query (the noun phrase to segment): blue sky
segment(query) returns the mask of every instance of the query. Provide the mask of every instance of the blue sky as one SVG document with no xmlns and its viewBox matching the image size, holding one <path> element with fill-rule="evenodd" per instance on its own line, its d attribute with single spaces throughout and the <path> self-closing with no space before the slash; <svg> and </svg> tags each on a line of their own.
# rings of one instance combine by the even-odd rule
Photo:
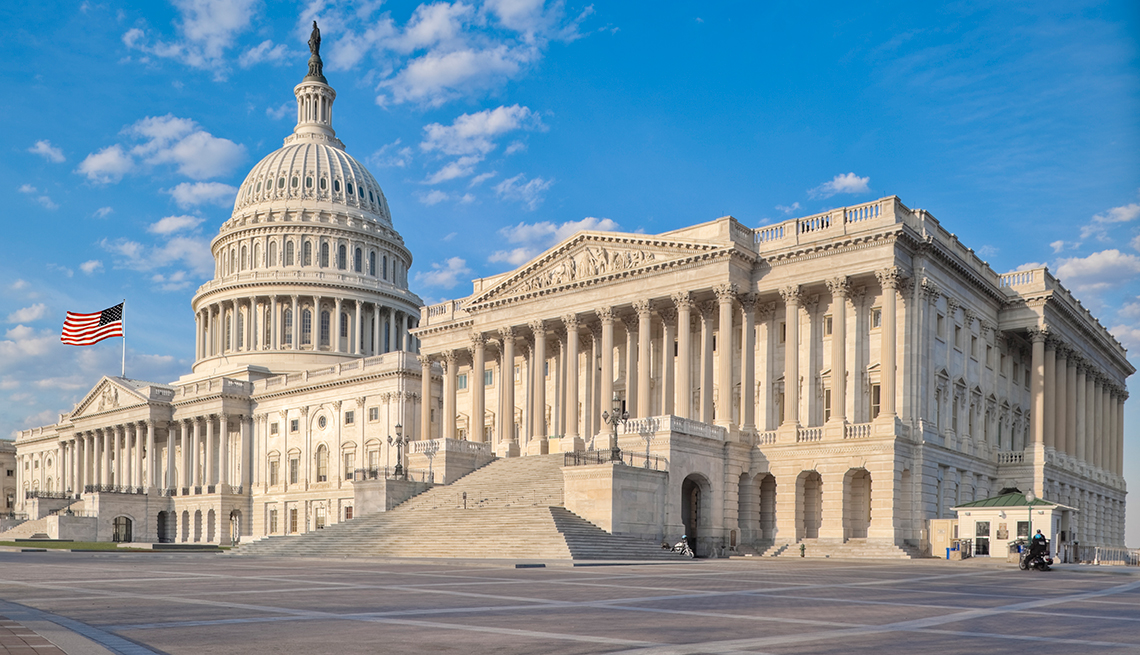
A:
<svg viewBox="0 0 1140 655">
<path fill-rule="evenodd" d="M 350 152 L 368 165 L 387 194 L 396 225 L 414 254 L 413 288 L 428 301 L 468 294 L 470 278 L 505 271 L 580 227 L 660 232 L 729 214 L 753 226 L 892 194 L 931 212 L 1001 273 L 1029 263 L 1046 263 L 1140 360 L 1140 7 L 1135 2 L 929 3 L 595 3 L 498 0 L 479 3 L 302 3 L 249 0 L 178 0 L 172 3 L 48 2 L 4 3 L 0 109 L 7 118 L 0 169 L 8 200 L 0 284 L 0 435 L 56 420 L 103 374 L 119 373 L 119 340 L 80 350 L 58 344 L 58 332 L 65 310 L 95 311 L 128 298 L 128 376 L 167 382 L 188 371 L 193 355 L 191 296 L 213 271 L 207 244 L 231 209 L 234 191 L 246 172 L 292 130 L 293 86 L 304 76 L 310 20 L 321 22 L 326 76 L 338 92 L 333 123 Z M 1126 463 L 1131 488 L 1140 490 L 1140 400 L 1128 402 Z M 1140 522 L 1132 511 L 1128 541 L 1140 546 Z"/>
</svg>

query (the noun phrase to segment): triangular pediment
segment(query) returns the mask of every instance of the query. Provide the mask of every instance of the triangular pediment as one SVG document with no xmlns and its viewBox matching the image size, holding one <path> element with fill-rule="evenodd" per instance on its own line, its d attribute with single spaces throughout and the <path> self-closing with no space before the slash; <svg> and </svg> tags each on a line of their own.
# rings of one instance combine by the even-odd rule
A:
<svg viewBox="0 0 1140 655">
<path fill-rule="evenodd" d="M 104 376 L 76 406 L 74 411 L 70 415 L 72 419 L 79 418 L 83 416 L 99 414 L 121 408 L 131 407 L 146 404 L 148 399 L 137 391 L 119 382 L 114 378 Z"/>
<path fill-rule="evenodd" d="M 590 285 L 620 276 L 625 277 L 668 267 L 705 257 L 714 252 L 733 250 L 733 244 L 721 244 L 633 234 L 604 232 L 581 232 L 543 253 L 504 277 L 493 286 L 471 297 L 465 304 L 466 310 L 508 299 L 544 293 L 557 289 Z"/>
</svg>

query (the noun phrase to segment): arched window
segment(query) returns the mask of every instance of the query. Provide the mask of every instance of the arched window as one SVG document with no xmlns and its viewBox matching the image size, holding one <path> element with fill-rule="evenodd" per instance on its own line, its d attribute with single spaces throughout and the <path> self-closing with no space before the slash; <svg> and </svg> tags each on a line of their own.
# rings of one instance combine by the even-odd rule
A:
<svg viewBox="0 0 1140 655">
<path fill-rule="evenodd" d="M 353 266 L 354 272 L 358 273 L 362 273 L 363 254 L 361 248 L 356 248 L 354 252 L 354 262 Z"/>
<path fill-rule="evenodd" d="M 244 314 L 240 311 L 236 311 L 236 328 L 237 332 L 236 339 L 237 340 L 236 349 L 242 349 L 244 346 Z"/>
<path fill-rule="evenodd" d="M 253 259 L 251 262 L 251 268 L 258 268 L 261 258 L 261 252 L 260 243 L 255 243 L 253 249 Z"/>
<path fill-rule="evenodd" d="M 317 482 L 327 482 L 328 478 L 328 450 L 323 444 L 318 447 L 316 459 L 317 459 Z"/>
<path fill-rule="evenodd" d="M 349 318 L 347 313 L 343 312 L 342 311 L 341 316 L 340 336 L 343 338 L 348 338 L 349 322 Z"/>
<path fill-rule="evenodd" d="M 376 254 L 374 251 L 369 253 L 369 275 L 375 277 L 376 273 Z"/>
<path fill-rule="evenodd" d="M 293 241 L 287 241 L 285 245 L 285 257 L 284 266 L 294 266 L 295 250 L 295 246 Z"/>
<path fill-rule="evenodd" d="M 266 344 L 272 345 L 272 322 L 271 318 L 272 314 L 272 308 L 266 307 L 263 313 L 259 313 L 258 319 L 263 326 L 263 331 L 264 333 L 262 343 L 264 348 Z"/>
<path fill-rule="evenodd" d="M 230 274 L 233 274 L 237 272 L 238 263 L 237 254 L 237 248 L 232 248 L 230 252 Z"/>
<path fill-rule="evenodd" d="M 277 245 L 275 241 L 271 241 L 268 248 L 269 257 L 268 266 L 271 267 L 277 267 Z"/>
<path fill-rule="evenodd" d="M 309 345 L 312 343 L 311 338 L 312 324 L 311 326 L 312 313 L 309 309 L 305 309 L 302 311 L 301 334 L 301 345 Z"/>
<path fill-rule="evenodd" d="M 305 241 L 302 247 L 302 266 L 312 266 L 312 253 L 311 242 Z"/>
<path fill-rule="evenodd" d="M 322 311 L 320 314 L 320 332 L 319 337 L 321 346 L 328 346 L 330 339 L 330 315 L 328 311 Z"/>
<path fill-rule="evenodd" d="M 287 345 L 292 345 L 293 325 L 293 315 L 291 309 L 285 308 L 283 315 L 283 328 L 284 332 L 283 339 L 283 343 Z"/>
<path fill-rule="evenodd" d="M 247 246 L 242 245 L 241 249 L 240 270 L 245 270 L 249 268 L 248 261 L 248 251 Z"/>
<path fill-rule="evenodd" d="M 325 268 L 329 267 L 329 251 L 328 242 L 320 244 L 320 267 Z"/>
<path fill-rule="evenodd" d="M 386 255 L 383 258 L 383 279 L 388 280 L 388 259 Z"/>
<path fill-rule="evenodd" d="M 223 319 L 225 322 L 224 341 L 223 348 L 222 347 L 223 352 L 230 350 L 230 346 L 232 335 L 231 322 L 225 319 L 229 318 L 223 315 Z"/>
<path fill-rule="evenodd" d="M 339 245 L 337 252 L 337 268 L 341 270 L 345 270 L 347 265 L 346 258 L 346 247 L 343 245 Z"/>
</svg>

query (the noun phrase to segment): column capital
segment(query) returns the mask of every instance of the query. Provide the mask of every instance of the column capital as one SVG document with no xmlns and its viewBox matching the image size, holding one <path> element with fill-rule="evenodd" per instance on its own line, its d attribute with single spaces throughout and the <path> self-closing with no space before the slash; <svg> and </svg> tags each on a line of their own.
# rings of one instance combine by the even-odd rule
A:
<svg viewBox="0 0 1140 655">
<path fill-rule="evenodd" d="M 758 319 L 762 321 L 774 318 L 776 314 L 777 303 L 773 301 L 763 303 L 759 303 L 757 309 Z"/>
<path fill-rule="evenodd" d="M 742 310 L 746 313 L 754 313 L 759 298 L 757 293 L 751 293 L 738 294 L 738 300 L 742 306 Z"/>
<path fill-rule="evenodd" d="M 638 313 L 626 314 L 621 317 L 621 321 L 625 326 L 627 330 L 633 330 L 637 329 L 640 319 Z"/>
<path fill-rule="evenodd" d="M 721 304 L 732 303 L 736 297 L 738 292 L 738 286 L 734 283 L 727 283 L 714 286 L 713 290 L 719 303 Z"/>
<path fill-rule="evenodd" d="M 280 417 L 283 421 L 288 419 L 288 410 L 279 410 L 278 413 Z"/>
<path fill-rule="evenodd" d="M 960 304 L 958 300 L 950 296 L 946 296 L 947 307 L 948 317 L 953 318 Z"/>
<path fill-rule="evenodd" d="M 546 323 L 544 319 L 540 319 L 529 321 L 528 326 L 532 331 L 536 335 L 542 334 L 545 338 L 546 327 Z"/>
<path fill-rule="evenodd" d="M 303 417 L 307 417 L 309 413 L 309 407 L 306 405 L 300 407 L 300 412 L 302 416 Z"/>
<path fill-rule="evenodd" d="M 441 352 L 442 362 L 445 366 L 445 368 L 449 366 L 454 366 L 458 359 L 458 353 L 450 348 Z"/>
<path fill-rule="evenodd" d="M 1029 340 L 1033 343 L 1046 343 L 1049 337 L 1049 330 L 1047 326 L 1032 326 L 1027 329 Z"/>
<path fill-rule="evenodd" d="M 687 308 L 691 310 L 694 306 L 694 301 L 689 291 L 685 291 L 672 294 L 671 299 L 674 304 L 678 309 Z"/>
<path fill-rule="evenodd" d="M 963 309 L 964 327 L 968 330 L 972 328 L 973 321 L 977 318 L 977 314 L 971 309 L 967 307 Z"/>
<path fill-rule="evenodd" d="M 340 412 L 343 402 L 344 401 L 339 400 L 332 400 L 331 404 L 336 412 Z"/>
<path fill-rule="evenodd" d="M 793 286 L 785 286 L 778 291 L 786 304 L 798 306 L 802 303 L 804 294 L 801 288 L 797 285 Z"/>
<path fill-rule="evenodd" d="M 875 275 L 884 290 L 898 290 L 906 277 L 901 268 L 894 266 L 874 271 Z"/>
<path fill-rule="evenodd" d="M 921 291 L 924 297 L 930 302 L 935 302 L 942 295 L 941 288 L 929 278 L 923 277 L 921 284 Z"/>
<path fill-rule="evenodd" d="M 487 341 L 485 335 L 481 332 L 472 332 L 469 336 L 472 349 L 482 348 L 485 347 Z"/>
<path fill-rule="evenodd" d="M 361 396 L 354 399 L 358 409 L 362 409 L 366 403 L 366 397 Z"/>
<path fill-rule="evenodd" d="M 417 355 L 417 359 L 423 369 L 430 369 L 432 363 L 432 359 L 430 355 Z"/>
<path fill-rule="evenodd" d="M 837 299 L 845 299 L 850 295 L 851 289 L 850 281 L 847 276 L 841 276 L 826 280 L 826 284 L 833 297 Z"/>
<path fill-rule="evenodd" d="M 648 318 L 652 310 L 652 306 L 649 300 L 645 299 L 640 299 L 633 301 L 632 306 L 639 318 Z"/>
<path fill-rule="evenodd" d="M 675 321 L 677 316 L 677 311 L 675 307 L 671 306 L 666 306 L 659 309 L 658 313 L 662 320 L 667 323 L 671 323 Z"/>
<path fill-rule="evenodd" d="M 602 323 L 612 325 L 614 320 L 614 313 L 612 307 L 602 307 L 595 310 L 599 318 Z"/>
<path fill-rule="evenodd" d="M 560 317 L 567 331 L 576 331 L 579 327 L 579 317 L 575 314 L 567 314 Z"/>
<path fill-rule="evenodd" d="M 702 303 L 699 308 L 701 315 L 704 320 L 712 320 L 718 315 L 720 303 L 717 301 L 709 300 Z"/>
<path fill-rule="evenodd" d="M 498 328 L 498 332 L 500 339 L 504 341 L 508 340 L 512 340 L 515 336 L 514 329 L 510 326 Z"/>
</svg>

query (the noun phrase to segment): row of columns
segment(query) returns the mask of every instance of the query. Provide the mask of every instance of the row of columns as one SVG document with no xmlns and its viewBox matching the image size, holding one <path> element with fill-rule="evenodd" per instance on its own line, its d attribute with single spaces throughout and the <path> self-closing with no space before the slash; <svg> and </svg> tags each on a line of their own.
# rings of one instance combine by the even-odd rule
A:
<svg viewBox="0 0 1140 655">
<path fill-rule="evenodd" d="M 314 350 L 320 350 L 320 308 L 330 311 L 329 352 L 367 356 L 400 350 L 415 352 L 419 343 L 410 331 L 418 325 L 418 313 L 408 312 L 389 306 L 352 299 L 292 295 L 288 296 L 273 296 L 222 300 L 199 309 L 196 315 L 196 360 L 229 353 L 308 348 Z M 306 309 L 311 311 L 309 331 L 304 333 L 300 313 Z M 347 329 L 342 323 L 344 313 L 348 313 Z M 348 335 L 342 342 L 341 331 L 346 331 Z M 385 322 L 387 326 L 387 339 L 383 338 Z M 286 322 L 286 310 L 291 318 Z M 243 319 L 239 326 L 239 314 Z"/>
<path fill-rule="evenodd" d="M 692 292 L 675 293 L 666 307 L 644 298 L 632 303 L 633 313 L 620 317 L 626 328 L 626 408 L 633 417 L 650 416 L 656 400 L 664 413 L 714 423 L 714 331 L 720 341 L 715 350 L 718 394 L 716 398 L 715 424 L 733 426 L 733 404 L 738 401 L 741 408 L 739 427 L 747 431 L 756 429 L 755 405 L 756 377 L 755 345 L 757 294 L 741 294 L 733 283 L 713 288 L 714 299 L 698 304 Z M 560 318 L 565 334 L 558 337 L 564 346 L 559 352 L 554 413 L 567 438 L 594 434 L 592 416 L 607 408 L 614 393 L 614 365 L 615 323 L 618 319 L 612 306 L 596 309 L 597 324 L 591 325 L 592 343 L 591 361 L 599 361 L 598 394 L 586 393 L 583 426 L 577 420 L 581 383 L 578 363 L 581 317 L 573 313 Z M 520 336 L 534 339 L 524 347 L 529 425 L 525 427 L 532 437 L 547 437 L 545 368 L 548 332 L 553 327 L 546 319 L 530 322 L 528 334 L 511 327 L 498 330 L 500 363 L 499 374 L 500 425 L 513 426 L 515 381 L 513 375 L 516 341 Z M 482 441 L 486 405 L 482 374 L 486 361 L 487 334 L 480 332 L 471 335 L 470 358 L 453 349 L 433 355 L 444 366 L 443 435 L 456 435 L 457 393 L 456 377 L 459 365 L 471 361 L 473 379 L 469 384 L 472 440 Z M 896 351 L 897 293 L 905 278 L 896 267 L 876 273 L 884 292 L 881 338 L 883 358 L 881 369 L 882 401 L 879 417 L 892 420 L 896 415 Z M 801 286 L 790 286 L 779 290 L 785 304 L 786 339 L 784 369 L 784 413 L 780 425 L 796 427 L 800 425 L 800 339 L 799 318 L 804 296 Z M 846 372 L 846 304 L 850 290 L 849 279 L 842 277 L 827 281 L 836 301 L 833 322 L 832 371 Z M 655 388 L 651 376 L 653 312 L 663 322 L 661 384 Z M 832 375 L 832 421 L 846 422 L 846 375 L 839 373 Z M 698 382 L 700 393 L 696 412 L 691 411 L 692 369 L 696 357 L 699 362 Z M 699 316 L 700 349 L 695 353 L 690 323 L 695 308 Z M 739 389 L 734 392 L 734 355 L 741 353 Z M 736 334 L 733 317 L 740 308 L 740 334 Z M 511 429 L 500 431 L 499 440 L 512 440 Z M 431 356 L 420 359 L 425 371 L 429 371 Z M 671 346 L 676 337 L 677 357 Z"/>
<path fill-rule="evenodd" d="M 162 488 L 195 487 L 231 483 L 231 469 L 246 470 L 241 464 L 245 431 L 245 417 L 238 415 L 221 415 L 171 421 L 166 425 L 164 443 L 159 443 L 156 450 L 156 423 L 152 420 L 124 424 L 77 433 L 72 438 L 61 441 L 56 450 L 61 472 L 60 489 L 81 492 L 88 485 L 125 487 Z M 237 444 L 231 444 L 230 421 L 238 421 L 242 438 Z M 160 449 L 165 445 L 165 468 L 160 458 Z"/>
<path fill-rule="evenodd" d="M 1032 400 L 1031 431 L 1032 442 L 1118 476 L 1123 474 L 1124 405 L 1128 392 L 1116 385 L 1093 364 L 1076 353 L 1074 349 L 1050 334 L 1048 327 L 1033 327 L 1027 333 L 1032 344 L 1030 390 Z"/>
</svg>

